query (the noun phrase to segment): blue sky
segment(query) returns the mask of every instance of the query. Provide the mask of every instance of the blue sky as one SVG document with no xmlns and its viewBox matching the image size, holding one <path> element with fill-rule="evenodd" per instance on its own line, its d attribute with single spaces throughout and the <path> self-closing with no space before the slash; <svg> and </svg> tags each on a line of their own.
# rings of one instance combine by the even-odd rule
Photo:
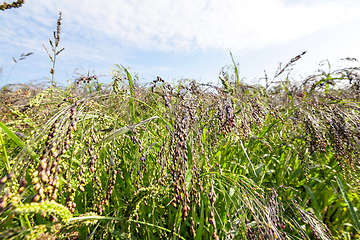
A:
<svg viewBox="0 0 360 240">
<path fill-rule="evenodd" d="M 74 70 L 79 67 L 78 73 L 86 75 L 89 70 L 97 75 L 109 75 L 114 64 L 122 64 L 138 74 L 142 82 L 150 82 L 159 76 L 168 81 L 183 78 L 195 79 L 202 82 L 218 83 L 218 76 L 221 68 L 231 63 L 230 50 L 240 67 L 240 76 L 248 83 L 256 83 L 264 74 L 264 69 L 272 78 L 280 61 L 284 63 L 304 51 L 308 51 L 294 67 L 293 75 L 300 79 L 318 69 L 319 62 L 327 58 L 332 64 L 341 58 L 350 57 L 360 58 L 360 0 L 314 0 L 216 0 L 115 0 L 102 1 L 88 0 L 63 0 L 59 1 L 43 0 L 27 0 L 22 8 L 6 10 L 0 13 L 0 86 L 9 83 L 26 83 L 34 81 L 42 82 L 44 77 L 51 78 L 50 71 L 52 64 L 42 44 L 50 50 L 49 39 L 53 37 L 59 12 L 62 11 L 62 25 L 59 48 L 66 47 L 64 51 L 57 56 L 55 78 L 57 82 L 64 84 L 76 77 Z M 30 57 L 15 64 L 12 58 L 18 59 L 22 53 L 35 52 Z M 101 77 L 99 81 L 110 82 L 110 77 Z"/>
</svg>

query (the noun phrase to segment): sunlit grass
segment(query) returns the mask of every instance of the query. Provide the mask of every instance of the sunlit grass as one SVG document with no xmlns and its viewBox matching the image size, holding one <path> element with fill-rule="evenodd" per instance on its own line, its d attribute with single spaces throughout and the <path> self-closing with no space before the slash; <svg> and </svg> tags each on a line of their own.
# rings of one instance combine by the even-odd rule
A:
<svg viewBox="0 0 360 240">
<path fill-rule="evenodd" d="M 0 201 L 0 235 L 2 239 L 36 238 L 41 239 L 234 239 L 355 239 L 359 237 L 359 142 L 360 135 L 359 106 L 360 81 L 358 68 L 344 68 L 311 76 L 302 82 L 294 81 L 287 76 L 280 80 L 289 67 L 305 53 L 294 58 L 283 68 L 279 68 L 275 79 L 267 79 L 266 86 L 252 86 L 241 82 L 234 58 L 232 67 L 223 71 L 220 77 L 222 86 L 214 86 L 184 79 L 177 84 L 169 84 L 159 77 L 149 86 L 141 85 L 128 69 L 118 64 L 112 71 L 113 82 L 107 86 L 100 84 L 96 76 L 82 76 L 66 88 L 42 85 L 8 85 L 1 90 L 0 137 L 1 150 Z"/>
</svg>

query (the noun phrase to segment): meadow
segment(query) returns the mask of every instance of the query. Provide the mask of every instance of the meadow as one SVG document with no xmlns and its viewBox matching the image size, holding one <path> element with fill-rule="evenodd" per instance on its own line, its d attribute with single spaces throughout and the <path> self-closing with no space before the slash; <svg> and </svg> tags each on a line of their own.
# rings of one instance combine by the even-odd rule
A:
<svg viewBox="0 0 360 240">
<path fill-rule="evenodd" d="M 320 71 L 300 81 L 291 78 L 291 68 L 305 53 L 300 54 L 278 68 L 274 77 L 265 76 L 266 85 L 249 85 L 241 81 L 237 65 L 231 55 L 232 64 L 222 69 L 219 77 L 221 85 L 206 84 L 187 79 L 183 79 L 171 84 L 158 77 L 150 84 L 144 85 L 123 65 L 115 65 L 111 74 L 113 81 L 110 85 L 103 85 L 95 75 L 81 76 L 66 87 L 59 86 L 54 79 L 56 58 L 64 49 L 59 47 L 61 19 L 60 15 L 50 51 L 45 47 L 51 60 L 50 72 L 52 77 L 50 83 L 5 85 L 0 92 L 0 239 L 272 239 L 358 239 L 360 235 L 359 215 L 359 175 L 360 121 L 359 117 L 360 83 L 360 67 L 344 67 L 333 70 L 327 62 Z M 356 60 L 347 57 L 343 62 Z"/>
</svg>

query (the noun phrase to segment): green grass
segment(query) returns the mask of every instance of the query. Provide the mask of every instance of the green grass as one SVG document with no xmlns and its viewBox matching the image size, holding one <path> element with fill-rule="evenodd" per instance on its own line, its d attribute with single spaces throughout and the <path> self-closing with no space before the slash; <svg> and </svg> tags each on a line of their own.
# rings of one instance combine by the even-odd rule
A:
<svg viewBox="0 0 360 240">
<path fill-rule="evenodd" d="M 296 82 L 287 71 L 304 53 L 278 69 L 275 79 L 266 79 L 266 86 L 244 84 L 240 80 L 237 66 L 231 55 L 233 65 L 220 75 L 222 86 L 214 86 L 184 79 L 177 84 L 168 84 L 159 77 L 148 87 L 142 86 L 126 67 L 118 64 L 112 73 L 114 81 L 107 86 L 100 84 L 96 76 L 83 76 L 66 88 L 58 87 L 53 81 L 50 87 L 37 85 L 8 85 L 0 91 L 0 128 L 1 160 L 0 191 L 0 238 L 5 239 L 37 238 L 42 239 L 294 239 L 359 239 L 359 155 L 360 141 L 359 100 L 359 68 L 343 68 L 308 77 L 302 82 Z"/>
</svg>

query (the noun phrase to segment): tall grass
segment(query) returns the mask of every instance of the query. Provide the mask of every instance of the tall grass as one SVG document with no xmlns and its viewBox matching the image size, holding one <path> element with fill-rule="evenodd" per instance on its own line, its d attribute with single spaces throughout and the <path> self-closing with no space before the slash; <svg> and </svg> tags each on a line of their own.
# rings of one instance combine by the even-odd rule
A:
<svg viewBox="0 0 360 240">
<path fill-rule="evenodd" d="M 112 73 L 114 82 L 100 88 L 96 76 L 81 77 L 65 89 L 52 84 L 50 88 L 28 85 L 8 86 L 0 92 L 1 104 L 1 146 L 2 160 L 0 166 L 3 170 L 0 177 L 0 236 L 4 239 L 34 238 L 43 239 L 285 239 L 355 239 L 359 237 L 359 183 L 359 68 L 344 68 L 311 76 L 301 83 L 293 82 L 289 75 L 283 76 L 291 65 L 301 58 L 304 53 L 290 60 L 284 67 L 279 67 L 274 79 L 267 79 L 266 87 L 241 83 L 234 58 L 232 67 L 220 74 L 221 87 L 184 80 L 176 84 L 168 84 L 160 76 L 148 86 L 141 85 L 128 69 L 118 64 Z M 23 100 L 24 91 L 29 96 Z"/>
</svg>

